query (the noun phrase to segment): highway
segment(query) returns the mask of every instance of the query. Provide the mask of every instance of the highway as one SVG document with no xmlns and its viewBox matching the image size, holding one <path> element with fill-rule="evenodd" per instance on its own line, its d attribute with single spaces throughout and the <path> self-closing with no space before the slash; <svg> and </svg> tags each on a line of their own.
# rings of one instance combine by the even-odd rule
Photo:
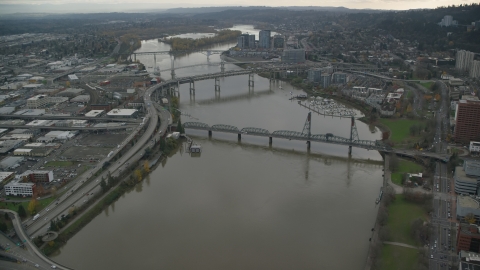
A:
<svg viewBox="0 0 480 270">
<path fill-rule="evenodd" d="M 70 207 L 74 205 L 78 206 L 88 200 L 88 194 L 95 193 L 100 191 L 99 181 L 102 177 L 107 178 L 108 172 L 111 172 L 112 176 L 116 176 L 120 173 L 124 166 L 135 162 L 141 158 L 146 148 L 151 146 L 150 140 L 157 139 L 164 135 L 168 126 L 169 118 L 171 117 L 169 112 L 162 109 L 151 100 L 150 96 L 157 87 L 156 85 L 147 90 L 144 98 L 146 104 L 153 104 L 154 106 L 147 106 L 148 113 L 146 117 L 146 121 L 150 121 L 146 130 L 133 147 L 106 170 L 101 173 L 96 179 L 86 183 L 83 183 L 96 172 L 101 169 L 103 162 L 111 161 L 113 156 L 104 158 L 96 167 L 86 172 L 76 180 L 76 183 L 70 188 L 58 199 L 39 213 L 41 217 L 35 221 L 31 220 L 26 221 L 25 224 L 29 235 L 35 237 L 38 235 L 42 235 L 47 231 L 50 224 L 50 220 L 55 219 L 67 214 Z M 139 125 L 132 134 L 127 137 L 120 147 L 124 146 L 134 138 L 136 134 L 143 126 Z M 161 123 L 158 133 L 154 134 L 160 117 Z M 114 154 L 118 153 L 118 149 L 116 149 Z"/>
<path fill-rule="evenodd" d="M 71 268 L 69 268 L 58 264 L 50 259 L 37 249 L 35 245 L 29 238 L 22 227 L 21 219 L 16 212 L 9 210 L 2 209 L 0 213 L 6 212 L 9 213 L 12 218 L 12 222 L 16 233 L 21 242 L 25 244 L 26 248 L 25 250 L 21 248 L 14 243 L 13 245 L 7 242 L 12 242 L 4 238 L 0 239 L 1 242 L 6 242 L 6 245 L 10 245 L 11 247 L 7 252 L 11 256 L 23 261 L 24 265 L 41 269 L 51 269 L 53 265 L 58 269 L 63 269 L 67 270 Z M 11 268 L 14 269 L 20 269 L 18 268 Z"/>
</svg>

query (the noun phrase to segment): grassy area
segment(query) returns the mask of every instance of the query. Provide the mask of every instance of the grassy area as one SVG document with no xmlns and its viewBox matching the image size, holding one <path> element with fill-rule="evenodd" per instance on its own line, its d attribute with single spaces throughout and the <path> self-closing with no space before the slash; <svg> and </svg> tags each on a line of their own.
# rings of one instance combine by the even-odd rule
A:
<svg viewBox="0 0 480 270">
<path fill-rule="evenodd" d="M 390 245 L 385 245 L 382 247 L 381 258 L 381 268 L 379 269 L 386 270 L 398 270 L 411 269 L 415 269 L 415 265 L 418 263 L 419 257 L 419 251 L 417 250 L 403 247 Z"/>
<path fill-rule="evenodd" d="M 388 217 L 387 226 L 389 233 L 389 237 L 388 241 L 397 242 L 413 245 L 417 245 L 416 241 L 412 238 L 411 233 L 411 225 L 413 221 L 419 218 L 425 218 L 426 214 L 424 209 L 419 205 L 413 203 L 407 202 L 404 198 L 402 194 L 398 194 L 400 195 L 396 195 L 396 200 L 388 206 Z M 405 269 L 412 269 L 410 268 L 402 268 Z"/>
<path fill-rule="evenodd" d="M 430 90 L 430 88 L 433 84 L 433 82 L 425 82 L 421 83 L 418 83 L 427 89 Z"/>
<path fill-rule="evenodd" d="M 403 173 L 418 173 L 423 171 L 423 170 L 422 166 L 415 163 L 411 161 L 400 159 L 399 158 L 399 163 L 398 170 L 394 173 L 391 174 L 391 178 L 392 182 L 398 185 L 401 185 L 401 181 Z"/>
<path fill-rule="evenodd" d="M 47 162 L 45 166 L 48 167 L 65 167 L 72 166 L 74 163 L 70 161 L 51 161 Z"/>
<path fill-rule="evenodd" d="M 423 122 L 419 120 L 401 119 L 391 119 L 383 118 L 379 121 L 384 125 L 391 131 L 390 140 L 394 142 L 395 143 L 400 143 L 404 141 L 405 139 L 410 138 L 414 138 L 410 136 L 410 126 L 418 124 L 422 124 Z"/>
<path fill-rule="evenodd" d="M 413 96 L 413 92 L 411 91 L 407 91 L 407 98 L 409 98 Z"/>
<path fill-rule="evenodd" d="M 23 206 L 26 211 L 28 209 L 28 205 L 30 201 L 20 202 L 17 203 L 5 201 L 4 202 L 0 202 L 0 208 L 3 209 L 7 209 L 15 211 L 19 212 L 18 211 L 18 209 L 20 205 L 24 205 Z M 49 198 L 38 200 L 37 211 L 39 211 L 43 209 L 53 201 L 56 199 L 52 197 L 49 197 Z"/>
</svg>

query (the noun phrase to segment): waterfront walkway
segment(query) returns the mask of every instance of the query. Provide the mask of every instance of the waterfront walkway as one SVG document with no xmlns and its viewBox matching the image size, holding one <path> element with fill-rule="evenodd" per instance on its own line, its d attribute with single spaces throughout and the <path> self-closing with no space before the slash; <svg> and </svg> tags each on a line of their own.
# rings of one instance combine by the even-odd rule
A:
<svg viewBox="0 0 480 270">
<path fill-rule="evenodd" d="M 410 245 L 404 243 L 394 242 L 384 241 L 383 244 L 392 245 L 408 248 L 415 249 L 420 249 L 422 248 Z"/>
</svg>

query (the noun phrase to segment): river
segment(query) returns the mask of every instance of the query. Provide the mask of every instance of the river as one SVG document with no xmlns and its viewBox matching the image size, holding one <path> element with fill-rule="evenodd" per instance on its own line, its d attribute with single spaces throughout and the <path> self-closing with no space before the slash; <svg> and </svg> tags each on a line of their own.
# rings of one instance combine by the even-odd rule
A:
<svg viewBox="0 0 480 270">
<path fill-rule="evenodd" d="M 382 182 L 381 157 L 378 152 L 353 148 L 352 158 L 347 158 L 348 149 L 344 146 L 313 143 L 309 152 L 304 142 L 275 139 L 270 147 L 267 138 L 242 136 L 242 142 L 237 142 L 236 135 L 215 133 L 209 139 L 206 132 L 186 130 L 195 142 L 202 145 L 201 157 L 192 157 L 180 150 L 170 157 L 134 190 L 126 194 L 73 237 L 53 258 L 60 263 L 80 269 L 364 269 L 371 232 L 376 216 L 375 200 Z M 213 80 L 195 82 L 196 96 L 189 96 L 188 84 L 180 86 L 180 109 L 191 117 L 183 117 L 182 122 L 197 121 L 209 124 L 227 124 L 239 127 L 260 127 L 270 131 L 281 130 L 302 131 L 308 110 L 289 100 L 290 93 L 303 93 L 287 84 L 270 84 L 268 80 L 255 75 L 255 88 L 248 89 L 248 75 L 222 78 L 220 92 L 215 93 Z M 350 119 L 325 117 L 312 114 L 312 134 L 327 132 L 348 138 L 350 131 Z M 206 55 L 196 53 L 175 59 L 175 67 L 207 62 Z M 220 71 L 219 66 L 199 66 L 177 70 L 176 75 L 181 76 Z M 380 131 L 357 121 L 359 139 L 380 139 Z M 139 51 L 170 50 L 168 45 L 151 40 L 143 42 Z M 170 68 L 169 56 L 157 57 L 157 65 L 162 69 Z M 153 56 L 138 56 L 146 66 L 154 66 Z M 235 26 L 245 32 L 254 33 L 252 26 Z M 210 62 L 220 61 L 218 55 L 210 55 Z M 216 47 L 224 50 L 234 44 L 223 44 Z M 161 77 L 168 80 L 170 74 L 166 72 Z M 232 65 L 227 65 L 227 69 L 239 69 Z"/>
</svg>

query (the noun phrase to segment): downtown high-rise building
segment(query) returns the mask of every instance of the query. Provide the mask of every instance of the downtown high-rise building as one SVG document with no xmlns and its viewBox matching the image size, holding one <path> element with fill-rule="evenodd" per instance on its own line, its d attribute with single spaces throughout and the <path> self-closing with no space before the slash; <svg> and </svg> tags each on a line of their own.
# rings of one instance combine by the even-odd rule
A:
<svg viewBox="0 0 480 270">
<path fill-rule="evenodd" d="M 278 49 L 283 49 L 285 45 L 285 38 L 283 36 L 279 35 L 275 35 L 273 38 L 273 48 Z"/>
<path fill-rule="evenodd" d="M 271 48 L 271 41 L 270 43 L 271 35 L 271 30 L 261 30 L 259 33 L 259 46 L 260 48 L 269 49 Z"/>
<path fill-rule="evenodd" d="M 469 74 L 471 78 L 480 78 L 480 61 L 476 60 L 474 60 L 470 69 L 470 74 Z"/>
<path fill-rule="evenodd" d="M 254 48 L 252 49 L 256 48 L 255 41 L 255 35 L 243 34 L 237 38 L 237 47 L 243 49 Z"/>
<path fill-rule="evenodd" d="M 461 143 L 468 143 L 471 141 L 480 141 L 480 102 L 477 97 L 467 96 L 463 96 L 463 99 L 459 101 L 457 105 L 455 118 L 456 122 L 455 129 L 455 141 Z"/>
<path fill-rule="evenodd" d="M 318 83 L 321 81 L 322 69 L 318 68 L 316 68 L 308 70 L 308 74 L 307 79 L 309 82 Z"/>
<path fill-rule="evenodd" d="M 456 61 L 455 68 L 460 71 L 470 71 L 470 70 L 472 66 L 474 57 L 474 53 L 472 52 L 467 51 L 463 50 L 459 50 L 456 54 Z"/>
</svg>

